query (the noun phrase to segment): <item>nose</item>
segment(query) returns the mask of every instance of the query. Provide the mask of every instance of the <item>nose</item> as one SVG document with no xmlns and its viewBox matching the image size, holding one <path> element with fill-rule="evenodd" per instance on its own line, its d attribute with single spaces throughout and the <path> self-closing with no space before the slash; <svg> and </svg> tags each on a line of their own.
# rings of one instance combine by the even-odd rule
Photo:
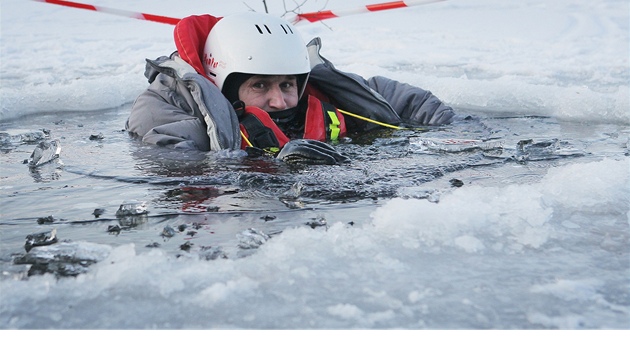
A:
<svg viewBox="0 0 630 354">
<path fill-rule="evenodd" d="M 268 105 L 270 109 L 275 110 L 283 110 L 288 108 L 284 95 L 280 87 L 274 86 L 268 93 Z"/>
</svg>

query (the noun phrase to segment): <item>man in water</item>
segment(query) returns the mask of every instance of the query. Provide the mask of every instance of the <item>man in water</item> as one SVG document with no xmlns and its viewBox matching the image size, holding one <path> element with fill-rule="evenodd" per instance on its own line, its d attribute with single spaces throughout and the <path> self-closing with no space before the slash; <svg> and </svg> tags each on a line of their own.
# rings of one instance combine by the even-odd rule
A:
<svg viewBox="0 0 630 354">
<path fill-rule="evenodd" d="M 263 151 L 288 161 L 295 159 L 306 159 L 316 163 L 336 163 L 345 160 L 328 142 L 335 142 L 349 133 L 367 131 L 385 125 L 435 125 L 448 124 L 461 118 L 429 91 L 379 76 L 366 79 L 354 74 L 341 72 L 319 54 L 321 43 L 319 37 L 305 44 L 296 29 L 285 20 L 265 14 L 249 12 L 218 18 L 210 15 L 192 16 L 182 19 L 175 28 L 174 34 L 177 51 L 170 56 L 148 61 L 146 74 L 151 86 L 136 99 L 126 126 L 129 132 L 140 137 L 145 142 L 159 145 L 213 151 L 225 149 L 245 149 L 249 151 Z"/>
</svg>

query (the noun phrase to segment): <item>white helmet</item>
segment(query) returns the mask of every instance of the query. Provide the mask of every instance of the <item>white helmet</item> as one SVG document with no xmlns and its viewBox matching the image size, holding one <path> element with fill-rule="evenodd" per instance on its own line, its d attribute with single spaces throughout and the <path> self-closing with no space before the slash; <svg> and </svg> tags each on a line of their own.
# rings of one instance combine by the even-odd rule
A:
<svg viewBox="0 0 630 354">
<path fill-rule="evenodd" d="M 299 88 L 301 95 L 310 67 L 309 57 L 306 46 L 297 30 L 285 20 L 270 15 L 253 12 L 245 12 L 224 17 L 214 26 L 207 37 L 204 49 L 203 65 L 207 74 L 222 91 L 230 74 L 237 73 L 255 75 L 301 75 L 302 87 Z"/>
</svg>

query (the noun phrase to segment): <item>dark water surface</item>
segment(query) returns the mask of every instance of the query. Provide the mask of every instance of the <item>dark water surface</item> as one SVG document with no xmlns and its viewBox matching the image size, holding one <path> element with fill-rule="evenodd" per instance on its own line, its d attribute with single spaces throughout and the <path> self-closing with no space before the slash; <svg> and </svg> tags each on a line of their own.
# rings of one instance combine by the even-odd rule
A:
<svg viewBox="0 0 630 354">
<path fill-rule="evenodd" d="M 2 207 L 0 220 L 3 269 L 12 272 L 11 258 L 24 253 L 26 235 L 55 231 L 59 240 L 86 241 L 110 245 L 118 245 L 133 242 L 139 245 L 156 246 L 178 253 L 188 242 L 199 245 L 222 247 L 228 256 L 240 253 L 234 235 L 251 227 L 273 236 L 289 226 L 310 225 L 314 228 L 339 221 L 352 224 L 363 222 L 377 206 L 394 197 L 437 199 L 440 191 L 469 185 L 496 186 L 537 181 L 549 167 L 627 154 L 628 127 L 560 122 L 548 117 L 502 117 L 475 119 L 450 126 L 430 129 L 382 130 L 354 137 L 336 147 L 353 161 L 341 166 L 291 166 L 275 159 L 246 157 L 238 153 L 206 153 L 191 151 L 177 151 L 143 144 L 129 137 L 123 128 L 130 107 L 123 107 L 114 110 L 74 113 L 55 113 L 24 117 L 0 124 L 3 136 L 0 172 Z M 30 167 L 25 163 L 41 139 L 47 140 L 58 139 L 61 147 L 61 158 L 37 167 Z M 148 213 L 126 219 L 116 215 L 120 206 L 127 203 L 144 204 Z"/>
</svg>

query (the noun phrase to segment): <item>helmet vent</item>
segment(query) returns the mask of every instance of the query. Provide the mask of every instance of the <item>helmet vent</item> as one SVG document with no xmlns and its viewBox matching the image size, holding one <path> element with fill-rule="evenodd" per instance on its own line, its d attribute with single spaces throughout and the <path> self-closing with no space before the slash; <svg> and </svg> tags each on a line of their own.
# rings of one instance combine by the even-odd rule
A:
<svg viewBox="0 0 630 354">
<path fill-rule="evenodd" d="M 264 32 L 262 28 L 260 26 L 256 24 L 255 26 L 260 34 L 264 34 Z M 267 33 L 272 34 L 272 33 L 268 26 L 267 25 L 263 25 L 265 30 L 266 30 Z"/>
<path fill-rule="evenodd" d="M 293 32 L 289 26 L 286 26 L 286 29 L 284 25 L 281 25 L 281 28 L 284 30 L 285 34 L 289 34 L 289 31 L 292 35 L 293 33 Z"/>
</svg>

